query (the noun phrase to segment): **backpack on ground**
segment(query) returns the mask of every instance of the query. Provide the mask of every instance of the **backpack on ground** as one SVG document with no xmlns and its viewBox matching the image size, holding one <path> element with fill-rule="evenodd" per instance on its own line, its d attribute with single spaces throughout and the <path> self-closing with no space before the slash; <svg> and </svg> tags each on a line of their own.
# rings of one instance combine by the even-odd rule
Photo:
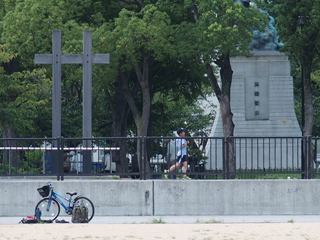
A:
<svg viewBox="0 0 320 240">
<path fill-rule="evenodd" d="M 78 207 L 74 207 L 72 215 L 72 223 L 88 223 L 88 208 L 84 206 L 76 206 Z"/>
</svg>

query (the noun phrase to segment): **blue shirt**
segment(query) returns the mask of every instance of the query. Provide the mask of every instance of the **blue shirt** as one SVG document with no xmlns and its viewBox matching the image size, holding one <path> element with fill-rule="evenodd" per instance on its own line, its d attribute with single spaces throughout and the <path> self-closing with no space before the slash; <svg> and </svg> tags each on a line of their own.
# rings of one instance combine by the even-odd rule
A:
<svg viewBox="0 0 320 240">
<path fill-rule="evenodd" d="M 180 138 L 182 139 L 177 139 L 176 143 L 177 151 L 177 156 L 180 156 L 187 155 L 187 145 L 185 145 L 183 148 L 182 145 L 186 144 L 187 141 L 185 140 L 187 139 L 184 139 Z"/>
</svg>

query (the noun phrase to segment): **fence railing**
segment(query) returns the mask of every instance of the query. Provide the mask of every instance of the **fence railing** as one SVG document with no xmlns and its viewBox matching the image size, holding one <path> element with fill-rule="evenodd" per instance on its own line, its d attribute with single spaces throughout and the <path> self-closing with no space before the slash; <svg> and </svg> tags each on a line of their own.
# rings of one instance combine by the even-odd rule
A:
<svg viewBox="0 0 320 240">
<path fill-rule="evenodd" d="M 139 179 L 164 178 L 164 170 L 169 169 L 175 162 L 177 150 L 175 145 L 177 138 L 173 137 L 137 137 L 115 138 L 64 138 L 30 138 L 0 139 L 0 177 L 31 176 L 54 176 L 62 180 L 66 177 L 92 176 L 114 178 L 134 178 Z M 187 175 L 194 179 L 263 178 L 301 178 L 306 179 L 315 178 L 320 175 L 320 151 L 319 138 L 311 137 L 234 137 L 224 138 L 202 137 L 185 137 L 189 141 L 188 150 L 188 168 Z M 181 169 L 169 173 L 169 178 L 178 179 L 182 176 Z M 232 150 L 232 154 L 228 154 Z"/>
</svg>

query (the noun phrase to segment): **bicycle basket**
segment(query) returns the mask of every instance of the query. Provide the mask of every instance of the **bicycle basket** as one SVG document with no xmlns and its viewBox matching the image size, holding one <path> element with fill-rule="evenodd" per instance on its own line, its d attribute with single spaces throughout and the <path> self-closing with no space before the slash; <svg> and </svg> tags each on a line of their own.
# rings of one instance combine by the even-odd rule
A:
<svg viewBox="0 0 320 240">
<path fill-rule="evenodd" d="M 47 197 L 49 194 L 50 190 L 49 186 L 43 186 L 42 188 L 38 188 L 37 190 L 42 197 Z"/>
</svg>

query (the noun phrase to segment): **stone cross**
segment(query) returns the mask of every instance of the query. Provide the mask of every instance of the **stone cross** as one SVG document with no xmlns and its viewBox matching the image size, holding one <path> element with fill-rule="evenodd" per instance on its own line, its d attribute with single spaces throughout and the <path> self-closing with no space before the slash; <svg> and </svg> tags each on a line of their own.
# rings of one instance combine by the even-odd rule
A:
<svg viewBox="0 0 320 240">
<path fill-rule="evenodd" d="M 54 30 L 52 33 L 52 54 L 35 54 L 35 64 L 53 64 L 53 91 L 52 122 L 52 138 L 61 137 L 61 64 L 83 64 L 83 138 L 92 138 L 92 64 L 110 64 L 109 54 L 92 54 L 92 32 L 86 29 L 83 34 L 83 54 L 61 54 L 61 30 Z M 87 141 L 85 141 L 84 145 L 88 145 Z M 83 146 L 87 148 L 91 146 Z"/>
</svg>

